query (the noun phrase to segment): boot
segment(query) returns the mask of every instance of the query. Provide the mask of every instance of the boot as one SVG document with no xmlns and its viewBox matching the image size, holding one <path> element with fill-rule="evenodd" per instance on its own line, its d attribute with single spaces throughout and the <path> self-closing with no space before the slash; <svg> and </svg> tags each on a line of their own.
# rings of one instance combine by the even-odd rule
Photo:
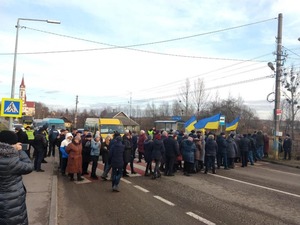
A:
<svg viewBox="0 0 300 225">
<path fill-rule="evenodd" d="M 74 174 L 69 174 L 70 178 L 70 181 L 74 181 Z"/>
<path fill-rule="evenodd" d="M 85 179 L 82 178 L 80 173 L 77 173 L 77 181 L 83 181 Z"/>
</svg>

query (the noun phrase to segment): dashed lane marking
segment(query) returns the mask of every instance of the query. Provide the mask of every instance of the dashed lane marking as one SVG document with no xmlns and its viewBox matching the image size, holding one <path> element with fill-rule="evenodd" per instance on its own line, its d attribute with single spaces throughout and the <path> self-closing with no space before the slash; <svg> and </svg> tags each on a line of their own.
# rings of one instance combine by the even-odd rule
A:
<svg viewBox="0 0 300 225">
<path fill-rule="evenodd" d="M 159 196 L 152 196 L 155 198 L 171 206 L 175 206 L 175 204 Z"/>
<path fill-rule="evenodd" d="M 219 175 L 213 174 L 209 174 L 213 176 L 218 177 L 229 180 L 237 182 L 248 185 L 264 189 L 280 193 L 287 195 L 289 195 L 295 197 L 300 198 L 300 195 L 287 192 L 271 188 L 255 184 L 239 180 L 227 177 L 226 177 Z"/>
<path fill-rule="evenodd" d="M 134 185 L 134 187 L 146 193 L 150 192 L 146 189 L 140 186 L 136 185 Z"/>
<path fill-rule="evenodd" d="M 202 217 L 201 217 L 198 215 L 192 212 L 186 212 L 186 214 L 194 218 L 199 221 L 208 225 L 216 225 L 216 224 Z"/>
</svg>

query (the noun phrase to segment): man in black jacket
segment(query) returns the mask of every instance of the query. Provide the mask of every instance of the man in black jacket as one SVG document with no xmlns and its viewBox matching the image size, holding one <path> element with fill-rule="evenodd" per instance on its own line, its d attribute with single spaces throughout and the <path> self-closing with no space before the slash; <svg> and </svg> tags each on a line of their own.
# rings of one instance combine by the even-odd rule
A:
<svg viewBox="0 0 300 225">
<path fill-rule="evenodd" d="M 284 158 L 284 160 L 286 160 L 288 156 L 288 160 L 291 160 L 291 155 L 292 145 L 292 141 L 289 134 L 286 134 L 286 136 L 283 142 Z"/>
</svg>

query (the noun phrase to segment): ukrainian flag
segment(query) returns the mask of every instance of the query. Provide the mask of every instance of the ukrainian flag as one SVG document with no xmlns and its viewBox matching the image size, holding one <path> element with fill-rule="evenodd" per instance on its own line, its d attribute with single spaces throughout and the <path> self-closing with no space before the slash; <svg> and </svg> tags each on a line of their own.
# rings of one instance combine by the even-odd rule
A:
<svg viewBox="0 0 300 225">
<path fill-rule="evenodd" d="M 219 125 L 219 124 L 221 113 L 220 113 L 218 114 L 217 114 L 211 117 L 202 119 L 203 120 L 200 120 L 193 126 L 197 129 L 201 129 L 205 128 L 206 129 L 216 129 L 214 130 L 218 129 Z"/>
<path fill-rule="evenodd" d="M 236 119 L 229 123 L 226 123 L 226 127 L 225 131 L 233 131 L 237 129 L 238 123 L 240 118 L 239 115 Z"/>
<path fill-rule="evenodd" d="M 185 129 L 189 132 L 194 129 L 195 129 L 194 126 L 194 125 L 197 121 L 196 117 L 194 116 L 196 115 L 192 116 L 189 120 L 185 122 Z"/>
</svg>

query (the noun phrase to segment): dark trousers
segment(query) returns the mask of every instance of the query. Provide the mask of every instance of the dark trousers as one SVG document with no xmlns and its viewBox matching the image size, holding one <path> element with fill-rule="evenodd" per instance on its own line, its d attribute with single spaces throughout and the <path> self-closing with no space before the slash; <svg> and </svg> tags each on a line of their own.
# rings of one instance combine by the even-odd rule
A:
<svg viewBox="0 0 300 225">
<path fill-rule="evenodd" d="M 139 151 L 138 154 L 139 161 L 140 163 L 142 159 L 144 155 L 145 154 Z"/>
<path fill-rule="evenodd" d="M 92 165 L 91 176 L 92 177 L 96 177 L 96 171 L 98 164 L 99 156 L 91 156 Z"/>
<path fill-rule="evenodd" d="M 90 162 L 89 161 L 85 161 L 83 162 L 82 163 L 82 173 L 84 174 L 88 174 L 88 171 L 87 173 L 88 169 L 88 166 Z"/>
<path fill-rule="evenodd" d="M 145 175 L 148 175 L 150 171 L 151 174 L 152 172 L 152 162 L 147 162 L 146 166 Z"/>
<path fill-rule="evenodd" d="M 36 170 L 40 170 L 41 168 L 41 164 L 44 158 L 44 149 L 41 149 L 36 151 L 36 156 L 34 162 L 34 169 Z"/>
<path fill-rule="evenodd" d="M 194 163 L 184 161 L 184 174 L 188 174 L 192 172 L 193 172 L 194 167 Z"/>
<path fill-rule="evenodd" d="M 217 157 L 213 156 L 207 156 L 206 154 L 205 159 L 205 172 L 206 174 L 211 167 L 213 173 L 215 173 L 215 158 Z"/>
<path fill-rule="evenodd" d="M 66 168 L 67 166 L 68 158 L 61 158 L 61 171 L 62 175 L 65 175 Z"/>
<path fill-rule="evenodd" d="M 51 153 L 54 158 L 55 154 L 55 148 L 56 146 L 55 141 L 50 141 L 49 144 L 49 150 L 47 155 L 50 156 L 51 156 Z"/>
<path fill-rule="evenodd" d="M 176 159 L 174 155 L 174 157 L 166 156 L 165 159 L 165 169 L 164 174 L 168 176 L 171 175 L 173 175 L 174 171 L 174 167 L 175 159 Z"/>
<path fill-rule="evenodd" d="M 291 160 L 291 150 L 284 150 L 284 159 L 287 159 L 288 156 L 288 160 Z"/>
<path fill-rule="evenodd" d="M 246 167 L 248 164 L 248 153 L 249 155 L 248 151 L 241 151 L 242 166 L 242 167 Z"/>
<path fill-rule="evenodd" d="M 217 155 L 216 159 L 217 157 L 217 165 L 218 169 L 223 165 L 222 160 L 223 162 L 223 156 L 221 152 L 218 152 Z"/>
</svg>

